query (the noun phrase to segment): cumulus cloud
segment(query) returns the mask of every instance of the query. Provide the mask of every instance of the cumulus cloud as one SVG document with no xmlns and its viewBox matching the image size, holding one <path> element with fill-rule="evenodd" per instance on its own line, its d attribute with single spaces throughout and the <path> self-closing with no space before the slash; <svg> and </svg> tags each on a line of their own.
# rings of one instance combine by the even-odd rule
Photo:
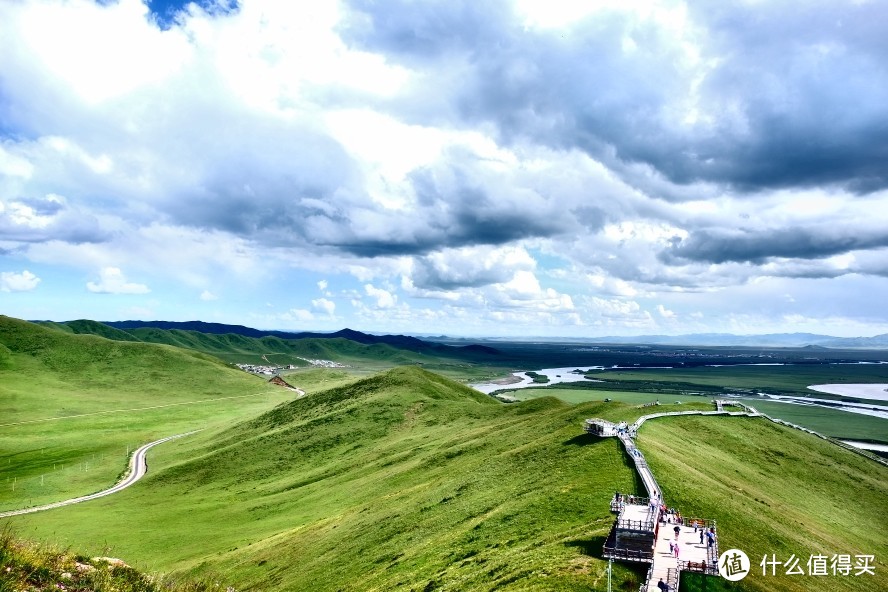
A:
<svg viewBox="0 0 888 592">
<path fill-rule="evenodd" d="M 91 281 L 86 284 L 87 290 L 93 293 L 110 294 L 145 294 L 150 292 L 149 288 L 143 284 L 128 282 L 122 271 L 118 268 L 114 267 L 105 267 L 99 272 L 100 282 L 94 282 Z"/>
<path fill-rule="evenodd" d="M 513 246 L 495 248 L 491 247 L 468 247 L 442 250 L 417 259 L 411 278 L 411 284 L 420 289 L 445 291 L 463 287 L 476 287 L 509 281 L 517 270 L 532 270 L 537 264 L 524 248 Z"/>
<path fill-rule="evenodd" d="M 397 296 L 391 292 L 384 289 L 375 287 L 371 284 L 366 284 L 364 288 L 367 296 L 374 300 L 374 306 L 378 309 L 390 309 L 395 307 L 397 302 Z"/>
<path fill-rule="evenodd" d="M 208 290 L 204 290 L 200 295 L 200 299 L 203 301 L 214 301 L 218 299 L 218 297 L 214 294 Z"/>
<path fill-rule="evenodd" d="M 334 302 L 325 298 L 321 298 L 312 300 L 312 307 L 314 311 L 322 313 L 328 316 L 334 316 L 336 306 Z"/>
<path fill-rule="evenodd" d="M 152 286 L 183 285 L 194 295 L 210 285 L 230 302 L 265 302 L 250 290 L 299 285 L 307 309 L 292 309 L 286 322 L 327 322 L 353 313 L 335 298 L 353 289 L 354 313 L 382 328 L 414 314 L 443 325 L 450 314 L 504 323 L 649 328 L 702 308 L 710 320 L 721 291 L 781 285 L 777 297 L 790 292 L 784 281 L 834 280 L 841 284 L 860 275 L 877 286 L 887 275 L 888 179 L 884 165 L 888 143 L 888 57 L 878 3 L 811 4 L 806 2 L 693 4 L 684 2 L 604 3 L 445 0 L 374 2 L 203 2 L 171 5 L 134 0 L 0 1 L 0 122 L 0 254 L 13 269 L 32 263 L 105 271 L 87 287 L 95 292 L 146 293 L 147 285 L 128 282 L 119 269 L 150 279 Z M 287 310 L 292 294 L 280 295 L 274 306 Z"/>
<path fill-rule="evenodd" d="M 355 15 L 344 30 L 347 38 L 359 46 L 391 55 L 431 78 L 459 77 L 460 84 L 435 85 L 436 92 L 450 93 L 451 117 L 457 121 L 494 122 L 504 140 L 526 137 L 551 145 L 579 147 L 633 177 L 636 173 L 620 164 L 642 163 L 671 182 L 684 185 L 700 181 L 730 184 L 738 189 L 838 183 L 863 192 L 888 187 L 883 162 L 888 133 L 888 75 L 882 67 L 887 52 L 876 24 L 882 18 L 878 4 L 862 3 L 824 7 L 803 2 L 707 6 L 660 2 L 643 11 L 606 4 L 558 28 L 533 26 L 509 4 L 461 1 L 374 3 L 358 0 L 351 2 Z M 417 86 L 417 98 L 425 98 L 429 91 Z"/>
<path fill-rule="evenodd" d="M 664 305 L 660 304 L 657 307 L 657 311 L 662 318 L 667 319 L 676 319 L 676 314 L 674 311 L 667 309 Z"/>
<path fill-rule="evenodd" d="M 22 292 L 34 290 L 41 280 L 34 274 L 27 270 L 20 272 L 0 272 L 0 291 L 7 292 Z"/>
<path fill-rule="evenodd" d="M 110 238 L 110 233 L 102 227 L 97 217 L 81 208 L 70 207 L 63 196 L 50 193 L 41 197 L 21 197 L 4 200 L 0 194 L 0 231 L 2 240 L 28 244 L 41 243 L 58 240 L 76 244 L 103 242 Z"/>
</svg>

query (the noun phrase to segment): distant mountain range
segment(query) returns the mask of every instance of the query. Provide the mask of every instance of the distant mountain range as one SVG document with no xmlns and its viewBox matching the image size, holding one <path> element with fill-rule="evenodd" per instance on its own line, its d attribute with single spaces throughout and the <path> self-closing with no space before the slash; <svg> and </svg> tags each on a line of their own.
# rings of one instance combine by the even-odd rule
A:
<svg viewBox="0 0 888 592">
<path fill-rule="evenodd" d="M 786 333 L 747 335 L 738 335 L 722 333 L 705 333 L 673 336 L 655 335 L 648 335 L 628 337 L 605 337 L 590 339 L 589 342 L 604 343 L 627 343 L 661 345 L 733 346 L 738 347 L 816 347 L 844 349 L 849 348 L 882 349 L 888 348 L 888 333 L 869 337 L 842 338 L 808 333 Z"/>
<path fill-rule="evenodd" d="M 101 321 L 105 325 L 124 330 L 146 328 L 154 328 L 166 330 L 173 330 L 196 331 L 201 333 L 221 335 L 228 334 L 234 334 L 254 338 L 269 336 L 277 337 L 283 339 L 329 339 L 342 338 L 365 345 L 386 344 L 393 347 L 415 351 L 431 347 L 433 345 L 414 337 L 399 335 L 372 335 L 346 328 L 332 333 L 302 332 L 297 333 L 271 330 L 261 330 L 239 325 L 234 325 L 196 321 L 181 322 L 159 321 L 145 321 L 130 320 L 126 321 Z"/>
<path fill-rule="evenodd" d="M 882 334 L 871 337 L 859 337 L 843 338 L 832 336 L 808 333 L 787 333 L 740 335 L 725 333 L 700 333 L 670 336 L 663 335 L 614 336 L 592 337 L 566 337 L 528 336 L 523 338 L 509 337 L 487 338 L 480 341 L 489 342 L 510 342 L 514 341 L 535 342 L 635 345 L 722 347 L 811 348 L 850 349 L 888 349 L 888 334 Z M 427 337 L 431 340 L 444 343 L 458 343 L 464 341 L 479 341 L 478 337 L 471 339 L 440 335 Z"/>
<path fill-rule="evenodd" d="M 499 352 L 492 348 L 476 344 L 480 342 L 537 341 L 568 343 L 658 345 L 669 346 L 734 347 L 817 348 L 844 349 L 888 349 L 888 334 L 882 334 L 871 337 L 855 337 L 845 338 L 809 333 L 785 333 L 742 335 L 726 333 L 702 333 L 671 336 L 667 335 L 613 336 L 572 338 L 534 337 L 519 338 L 466 338 L 443 336 L 427 336 L 423 339 L 407 335 L 378 335 L 365 333 L 347 328 L 331 333 L 311 332 L 291 332 L 272 330 L 261 330 L 245 326 L 197 321 L 180 322 L 127 320 L 123 321 L 103 321 L 102 325 L 126 331 L 147 328 L 190 331 L 218 335 L 234 334 L 257 339 L 268 336 L 284 339 L 329 339 L 342 338 L 365 345 L 386 344 L 396 348 L 417 351 L 438 348 L 441 343 L 457 344 L 472 343 L 470 350 L 480 353 L 495 355 Z"/>
</svg>

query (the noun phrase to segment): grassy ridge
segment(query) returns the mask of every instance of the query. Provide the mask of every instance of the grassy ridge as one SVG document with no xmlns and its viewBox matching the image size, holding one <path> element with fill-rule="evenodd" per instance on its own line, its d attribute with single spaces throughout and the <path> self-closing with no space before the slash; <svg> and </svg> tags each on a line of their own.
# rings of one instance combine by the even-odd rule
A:
<svg viewBox="0 0 888 592">
<path fill-rule="evenodd" d="M 579 434 L 580 421 L 597 407 L 572 407 L 551 399 L 504 407 L 470 389 L 415 368 L 403 368 L 294 401 L 230 430 L 171 443 L 151 461 L 155 471 L 137 488 L 58 513 L 24 517 L 13 521 L 46 536 L 86 545 L 107 544 L 119 555 L 139 558 L 149 570 L 175 568 L 218 573 L 238 586 L 265 590 L 418 588 L 586 590 L 602 580 L 605 563 L 595 558 L 612 519 L 607 507 L 613 488 L 634 488 L 635 477 L 613 441 L 595 441 Z M 618 581 L 637 581 L 639 575 L 619 566 Z"/>
</svg>

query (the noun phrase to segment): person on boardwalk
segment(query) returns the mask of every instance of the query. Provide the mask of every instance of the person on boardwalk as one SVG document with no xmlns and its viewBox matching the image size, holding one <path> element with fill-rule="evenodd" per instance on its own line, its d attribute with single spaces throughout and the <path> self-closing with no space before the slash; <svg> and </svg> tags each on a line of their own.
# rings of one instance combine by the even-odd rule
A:
<svg viewBox="0 0 888 592">
<path fill-rule="evenodd" d="M 657 586 L 661 591 L 665 592 L 669 592 L 669 585 L 664 582 L 662 578 L 661 577 L 658 583 L 657 582 Z"/>
<path fill-rule="evenodd" d="M 699 532 L 699 537 L 701 546 L 704 542 L 704 529 L 701 528 Z"/>
<path fill-rule="evenodd" d="M 680 550 L 680 545 L 676 542 L 673 547 L 673 551 L 675 559 L 679 558 Z"/>
</svg>

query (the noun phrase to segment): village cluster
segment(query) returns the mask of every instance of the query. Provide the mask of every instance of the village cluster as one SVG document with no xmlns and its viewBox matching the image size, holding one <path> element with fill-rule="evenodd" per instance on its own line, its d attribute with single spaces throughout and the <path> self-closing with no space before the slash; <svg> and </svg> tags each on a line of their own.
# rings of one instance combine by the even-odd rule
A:
<svg viewBox="0 0 888 592">
<path fill-rule="evenodd" d="M 235 365 L 242 370 L 253 374 L 269 376 L 274 376 L 283 370 L 293 370 L 300 367 L 292 364 L 283 366 L 271 365 L 239 364 Z M 331 360 L 315 359 L 310 359 L 299 357 L 297 358 L 309 363 L 313 367 L 336 368 L 344 368 L 349 366 Z"/>
</svg>

